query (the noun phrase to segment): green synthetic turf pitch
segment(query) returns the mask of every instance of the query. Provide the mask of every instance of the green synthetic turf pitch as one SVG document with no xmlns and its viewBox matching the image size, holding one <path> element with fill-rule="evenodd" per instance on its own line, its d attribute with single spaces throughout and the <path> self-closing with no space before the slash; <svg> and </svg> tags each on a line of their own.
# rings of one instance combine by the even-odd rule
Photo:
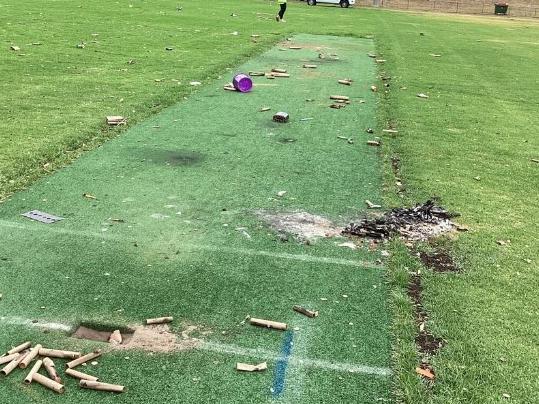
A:
<svg viewBox="0 0 539 404">
<path fill-rule="evenodd" d="M 43 333 L 22 323 L 29 320 L 73 326 L 84 322 L 113 328 L 139 324 L 147 317 L 174 315 L 173 331 L 180 333 L 191 324 L 200 328 L 196 335 L 204 341 L 199 349 L 169 354 L 153 354 L 132 351 L 108 352 L 96 367 L 87 369 L 105 381 L 125 384 L 130 391 L 119 397 L 78 389 L 74 380 L 66 379 L 66 394 L 54 400 L 61 402 L 210 402 L 262 402 L 275 399 L 291 402 L 369 402 L 390 397 L 390 341 L 384 274 L 376 253 L 336 246 L 347 239 L 331 238 L 308 243 L 285 241 L 257 215 L 258 210 L 272 213 L 302 211 L 319 215 L 342 225 L 364 213 L 364 199 L 378 201 L 381 178 L 376 148 L 367 146 L 365 128 L 375 126 L 375 96 L 370 89 L 375 76 L 375 63 L 366 53 L 373 51 L 373 42 L 366 39 L 297 35 L 233 71 L 287 69 L 291 78 L 254 78 L 254 91 L 244 94 L 222 90 L 233 74 L 211 83 L 185 101 L 129 129 L 125 134 L 77 160 L 74 164 L 39 182 L 2 205 L 0 227 L 0 269 L 3 275 L 2 328 L 9 331 L 0 335 L 0 346 L 7 348 L 28 339 L 47 346 L 85 350 L 98 345 L 67 337 L 66 332 Z M 0 392 L 14 403 L 50 397 L 53 393 L 36 386 L 21 386 L 22 371 L 17 371 L 0 384 Z M 291 330 L 285 333 L 238 324 L 248 315 L 287 322 Z M 261 374 L 239 374 L 233 369 L 237 361 L 254 362 L 268 360 L 269 370 Z M 66 218 L 49 226 L 19 216 L 33 208 Z M 320 310 L 320 317 L 310 320 L 292 311 L 294 303 Z M 330 94 L 349 95 L 352 103 L 343 109 L 330 109 Z M 287 124 L 274 123 L 271 116 L 277 111 L 287 111 L 291 117 Z M 293 338 L 289 362 L 282 360 L 285 338 Z M 354 79 L 352 87 L 337 84 L 342 77 Z M 318 69 L 303 69 L 304 64 L 318 64 Z M 338 136 L 354 139 L 353 145 Z M 302 46 L 300 50 L 288 49 L 292 45 Z M 98 199 L 83 198 L 85 192 Z M 259 112 L 266 105 L 271 111 Z"/>
</svg>

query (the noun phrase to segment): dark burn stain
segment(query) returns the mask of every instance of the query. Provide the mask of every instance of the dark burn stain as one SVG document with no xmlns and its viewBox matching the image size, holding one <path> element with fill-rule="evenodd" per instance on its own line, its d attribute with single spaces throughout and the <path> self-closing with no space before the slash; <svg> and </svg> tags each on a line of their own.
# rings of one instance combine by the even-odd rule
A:
<svg viewBox="0 0 539 404">
<path fill-rule="evenodd" d="M 175 166 L 193 166 L 198 164 L 204 160 L 204 154 L 195 151 L 183 150 L 164 150 L 160 151 L 154 151 L 148 156 L 151 161 L 155 163 L 161 163 L 166 165 Z"/>
</svg>

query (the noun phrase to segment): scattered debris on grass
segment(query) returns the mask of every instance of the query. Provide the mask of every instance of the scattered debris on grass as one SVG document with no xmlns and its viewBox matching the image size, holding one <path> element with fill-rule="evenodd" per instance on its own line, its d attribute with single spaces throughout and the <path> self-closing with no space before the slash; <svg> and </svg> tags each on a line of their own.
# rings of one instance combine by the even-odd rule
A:
<svg viewBox="0 0 539 404">
<path fill-rule="evenodd" d="M 306 316 L 312 318 L 316 317 L 320 314 L 319 313 L 318 311 L 309 310 L 303 307 L 298 305 L 294 305 L 293 308 L 293 310 Z"/>
<path fill-rule="evenodd" d="M 303 48 L 299 46 L 289 46 L 289 49 L 295 50 L 299 50 Z"/>
<path fill-rule="evenodd" d="M 18 367 L 23 369 L 36 359 L 36 362 L 24 379 L 24 382 L 29 385 L 35 382 L 62 395 L 65 391 L 65 387 L 57 373 L 55 365 L 48 355 L 59 358 L 71 358 L 72 360 L 66 364 L 67 369 L 65 373 L 70 376 L 88 381 L 98 381 L 97 377 L 85 374 L 72 368 L 83 364 L 92 359 L 101 355 L 101 351 L 97 350 L 82 357 L 80 352 L 75 352 L 56 349 L 51 349 L 43 348 L 41 344 L 37 344 L 32 347 L 30 342 L 26 342 L 14 348 L 13 348 L 0 357 L 2 364 L 7 363 L 0 371 L 3 375 L 8 376 L 12 371 Z M 106 387 L 97 389 L 100 390 L 121 392 L 125 389 L 123 386 L 111 385 L 100 383 Z M 38 373 L 43 366 L 49 377 Z M 12 361 L 6 362 L 6 358 Z M 107 386 L 115 386 L 117 387 L 111 388 Z"/>
<path fill-rule="evenodd" d="M 202 83 L 198 81 L 191 81 L 189 84 L 192 86 L 198 86 L 202 85 Z"/>
<path fill-rule="evenodd" d="M 511 241 L 512 240 L 509 239 L 505 240 L 497 240 L 496 243 L 501 246 L 505 246 L 510 245 Z"/>
<path fill-rule="evenodd" d="M 363 219 L 358 224 L 352 223 L 343 230 L 343 234 L 380 239 L 387 239 L 396 235 L 406 239 L 415 241 L 428 239 L 453 230 L 457 227 L 450 219 L 458 214 L 451 213 L 436 205 L 433 200 L 429 200 L 423 204 L 419 204 L 412 208 L 396 208 L 386 212 L 383 216 L 372 219 Z"/>
<path fill-rule="evenodd" d="M 287 70 L 286 69 L 276 68 L 272 68 L 271 71 L 273 73 L 287 73 Z"/>
<path fill-rule="evenodd" d="M 367 140 L 367 145 L 374 146 L 380 146 L 382 142 L 374 140 L 369 140 L 368 142 Z"/>
<path fill-rule="evenodd" d="M 332 104 L 331 103 L 330 108 L 335 109 L 340 109 L 345 107 L 347 105 L 343 104 Z"/>
<path fill-rule="evenodd" d="M 259 364 L 255 365 L 254 365 L 243 363 L 238 362 L 236 365 L 236 369 L 239 371 L 254 372 L 265 371 L 267 368 L 267 362 L 263 362 Z"/>
<path fill-rule="evenodd" d="M 397 134 L 398 132 L 398 130 L 392 129 L 383 129 L 382 132 L 392 134 Z"/>
<path fill-rule="evenodd" d="M 282 197 L 288 192 L 286 191 L 279 191 L 278 193 L 277 191 L 277 196 Z"/>
<path fill-rule="evenodd" d="M 366 133 L 372 134 L 374 133 L 374 129 L 370 128 L 368 128 L 364 131 L 366 131 Z"/>
<path fill-rule="evenodd" d="M 379 64 L 384 63 L 387 61 L 384 59 L 376 59 L 376 61 L 375 59 L 376 63 L 381 63 Z"/>
<path fill-rule="evenodd" d="M 268 320 L 254 318 L 250 318 L 249 321 L 251 325 L 278 330 L 283 330 L 281 331 L 287 330 L 287 324 L 285 323 Z"/>
<path fill-rule="evenodd" d="M 12 45 L 11 47 L 10 45 L 10 50 L 15 51 L 20 51 L 20 47 L 18 46 Z"/>
<path fill-rule="evenodd" d="M 265 76 L 266 74 L 265 72 L 249 71 L 248 75 L 253 77 L 256 76 Z"/>
<path fill-rule="evenodd" d="M 370 87 L 370 88 L 372 92 L 377 92 L 377 86 L 373 85 Z"/>
<path fill-rule="evenodd" d="M 418 93 L 417 96 L 418 98 L 422 98 L 425 99 L 429 98 L 429 96 L 423 93 Z"/>
<path fill-rule="evenodd" d="M 86 380 L 82 379 L 79 383 L 79 387 L 95 390 L 111 392 L 121 393 L 125 391 L 125 387 L 121 385 L 110 384 L 108 383 L 104 383 L 96 381 Z"/>
<path fill-rule="evenodd" d="M 295 236 L 297 240 L 302 242 L 309 241 L 322 237 L 334 237 L 340 235 L 343 229 L 337 226 L 327 219 L 320 216 L 313 215 L 306 212 L 276 213 L 272 213 L 265 211 L 259 211 L 255 213 L 275 230 L 280 233 L 291 234 Z"/>
<path fill-rule="evenodd" d="M 371 53 L 366 54 L 368 55 L 368 57 L 372 58 L 376 58 L 377 56 L 378 55 Z"/>
<path fill-rule="evenodd" d="M 338 83 L 341 84 L 350 86 L 352 84 L 352 80 L 350 79 L 342 79 L 338 80 Z"/>
<path fill-rule="evenodd" d="M 346 140 L 348 144 L 352 144 L 354 143 L 353 138 L 349 138 L 344 136 L 337 136 L 338 139 Z"/>
<path fill-rule="evenodd" d="M 313 69 L 316 69 L 318 66 L 314 64 L 305 64 L 304 63 L 303 68 Z"/>
<path fill-rule="evenodd" d="M 437 54 L 431 53 L 432 54 L 428 54 L 432 57 L 441 57 L 442 55 L 441 54 Z"/>
<path fill-rule="evenodd" d="M 260 112 L 264 112 L 269 111 L 272 109 L 269 107 L 263 107 L 258 111 Z"/>
</svg>

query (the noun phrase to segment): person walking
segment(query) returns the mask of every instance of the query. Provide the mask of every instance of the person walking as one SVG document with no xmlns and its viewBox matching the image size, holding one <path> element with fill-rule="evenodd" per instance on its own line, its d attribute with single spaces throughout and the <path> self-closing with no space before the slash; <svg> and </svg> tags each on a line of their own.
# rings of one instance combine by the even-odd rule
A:
<svg viewBox="0 0 539 404">
<path fill-rule="evenodd" d="M 276 21 L 285 22 L 283 18 L 287 7 L 287 0 L 278 0 L 278 2 L 280 6 L 280 10 L 277 16 L 276 17 Z"/>
</svg>

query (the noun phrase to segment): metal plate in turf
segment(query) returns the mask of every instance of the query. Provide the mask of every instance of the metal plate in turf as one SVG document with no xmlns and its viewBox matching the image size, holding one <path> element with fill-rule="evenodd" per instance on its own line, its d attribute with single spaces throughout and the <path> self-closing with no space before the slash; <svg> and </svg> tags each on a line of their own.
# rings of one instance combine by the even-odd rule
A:
<svg viewBox="0 0 539 404">
<path fill-rule="evenodd" d="M 63 219 L 62 217 L 58 217 L 47 213 L 36 210 L 33 210 L 22 214 L 22 216 L 44 223 L 49 224 L 54 223 L 58 221 Z"/>
</svg>

